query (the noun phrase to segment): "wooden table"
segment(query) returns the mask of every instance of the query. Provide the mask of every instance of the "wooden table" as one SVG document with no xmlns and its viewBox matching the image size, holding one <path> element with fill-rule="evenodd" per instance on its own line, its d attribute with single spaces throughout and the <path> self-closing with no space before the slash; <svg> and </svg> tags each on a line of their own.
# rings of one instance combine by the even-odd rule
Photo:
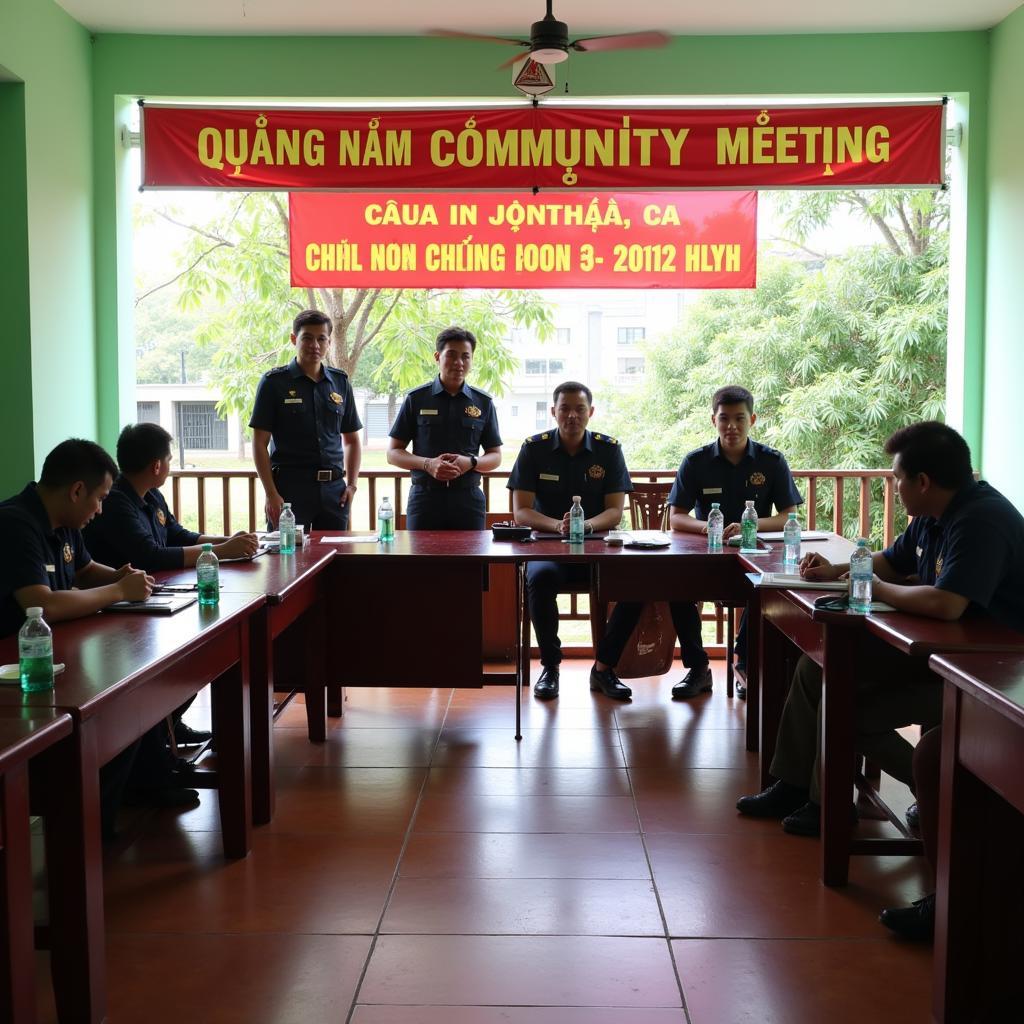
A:
<svg viewBox="0 0 1024 1024">
<path fill-rule="evenodd" d="M 54 656 L 68 665 L 52 690 L 26 694 L 6 688 L 0 691 L 0 716 L 22 709 L 67 711 L 75 723 L 71 741 L 31 766 L 33 806 L 46 817 L 45 839 L 49 878 L 51 953 L 58 1014 L 62 1021 L 102 1022 L 105 1016 L 105 965 L 98 769 L 196 692 L 211 683 L 218 738 L 218 786 L 224 850 L 227 857 L 245 857 L 250 847 L 251 826 L 249 766 L 249 618 L 264 602 L 263 596 L 223 594 L 219 605 L 210 609 L 194 605 L 168 617 L 127 613 L 106 613 L 54 626 Z M 15 637 L 0 641 L 0 660 L 13 660 L 16 649 Z"/>
<path fill-rule="evenodd" d="M 267 603 L 252 614 L 250 621 L 250 744 L 253 824 L 263 824 L 272 820 L 274 805 L 272 725 L 273 719 L 275 648 L 283 632 L 297 622 L 302 633 L 301 642 L 290 647 L 299 650 L 303 659 L 301 676 L 305 698 L 309 739 L 321 742 L 326 739 L 326 713 L 341 714 L 341 706 L 327 708 L 325 697 L 335 664 L 328 656 L 331 631 L 327 618 L 329 573 L 325 572 L 335 556 L 332 546 L 319 543 L 317 533 L 313 540 L 289 556 L 270 552 L 248 562 L 225 562 L 220 567 L 221 594 L 264 595 Z M 160 584 L 195 583 L 194 568 L 158 574 Z"/>
<path fill-rule="evenodd" d="M 12 710 L 0 714 L 0 1020 L 14 1024 L 30 1024 L 36 1020 L 32 878 L 29 803 L 29 763 L 42 758 L 57 745 L 65 745 L 72 733 L 73 725 L 70 715 L 55 711 L 26 712 L 27 718 Z"/>
<path fill-rule="evenodd" d="M 1021 880 L 1024 867 L 1024 652 L 932 655 L 929 663 L 946 682 L 943 719 L 933 997 L 933 1019 L 940 1024 L 972 1020 L 1009 1020 L 1020 1018 L 1020 925 L 1024 902 Z"/>
</svg>

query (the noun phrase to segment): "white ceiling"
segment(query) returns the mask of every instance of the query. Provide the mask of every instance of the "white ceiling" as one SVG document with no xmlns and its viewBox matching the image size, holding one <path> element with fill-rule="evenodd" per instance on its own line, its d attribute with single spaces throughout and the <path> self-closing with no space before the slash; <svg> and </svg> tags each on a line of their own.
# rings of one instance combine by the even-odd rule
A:
<svg viewBox="0 0 1024 1024">
<path fill-rule="evenodd" d="M 202 34 L 363 35 L 416 35 L 430 28 L 441 27 L 479 33 L 518 36 L 528 32 L 529 24 L 544 16 L 544 0 L 483 4 L 478 0 L 447 0 L 443 3 L 426 3 L 421 0 L 287 0 L 93 0 L 57 0 L 78 22 L 95 32 Z M 704 0 L 554 0 L 554 16 L 568 23 L 572 37 L 644 29 L 658 29 L 679 35 L 956 30 L 984 29 L 996 25 L 1021 4 L 1022 0 L 863 0 L 853 3 L 819 0 L 720 0 L 715 4 Z"/>
</svg>

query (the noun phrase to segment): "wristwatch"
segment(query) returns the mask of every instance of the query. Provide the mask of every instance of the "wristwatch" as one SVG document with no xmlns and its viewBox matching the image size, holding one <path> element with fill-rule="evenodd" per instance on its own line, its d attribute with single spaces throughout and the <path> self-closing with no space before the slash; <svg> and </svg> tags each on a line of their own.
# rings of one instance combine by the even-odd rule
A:
<svg viewBox="0 0 1024 1024">
<path fill-rule="evenodd" d="M 470 469 L 471 471 L 476 469 L 478 461 L 477 457 L 474 455 L 469 455 L 470 465 Z"/>
</svg>

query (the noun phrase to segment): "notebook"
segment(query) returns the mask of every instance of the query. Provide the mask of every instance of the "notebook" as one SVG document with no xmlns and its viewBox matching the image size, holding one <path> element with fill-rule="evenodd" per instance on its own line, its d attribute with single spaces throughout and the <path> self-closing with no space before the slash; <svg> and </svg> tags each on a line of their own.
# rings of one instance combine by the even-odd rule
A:
<svg viewBox="0 0 1024 1024">
<path fill-rule="evenodd" d="M 120 601 L 108 606 L 104 611 L 132 612 L 162 615 L 171 615 L 197 602 L 198 598 L 196 593 L 190 594 L 164 594 L 151 596 L 145 600 L 136 602 L 128 601 Z"/>
<path fill-rule="evenodd" d="M 754 585 L 760 587 L 808 590 L 841 591 L 848 591 L 849 583 L 845 580 L 819 581 L 808 580 L 795 573 L 766 572 L 757 577 L 753 577 Z"/>
</svg>

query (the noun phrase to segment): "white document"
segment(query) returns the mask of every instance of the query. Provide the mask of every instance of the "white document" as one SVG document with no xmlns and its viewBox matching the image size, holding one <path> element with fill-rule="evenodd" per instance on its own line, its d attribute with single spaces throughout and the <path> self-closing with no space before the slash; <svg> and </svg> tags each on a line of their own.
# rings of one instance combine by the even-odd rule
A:
<svg viewBox="0 0 1024 1024">
<path fill-rule="evenodd" d="M 801 531 L 801 541 L 822 541 L 831 539 L 831 534 L 822 531 L 810 530 Z M 768 532 L 758 532 L 758 540 L 765 540 L 784 541 L 784 531 L 770 531 Z"/>
<path fill-rule="evenodd" d="M 754 586 L 787 589 L 838 591 L 848 591 L 849 582 L 844 580 L 824 581 L 813 581 L 804 579 L 798 574 L 791 573 L 765 572 L 755 581 Z"/>
<path fill-rule="evenodd" d="M 360 534 L 358 535 L 332 536 L 325 536 L 320 538 L 321 543 L 330 544 L 376 543 L 378 540 L 377 534 Z"/>
</svg>

